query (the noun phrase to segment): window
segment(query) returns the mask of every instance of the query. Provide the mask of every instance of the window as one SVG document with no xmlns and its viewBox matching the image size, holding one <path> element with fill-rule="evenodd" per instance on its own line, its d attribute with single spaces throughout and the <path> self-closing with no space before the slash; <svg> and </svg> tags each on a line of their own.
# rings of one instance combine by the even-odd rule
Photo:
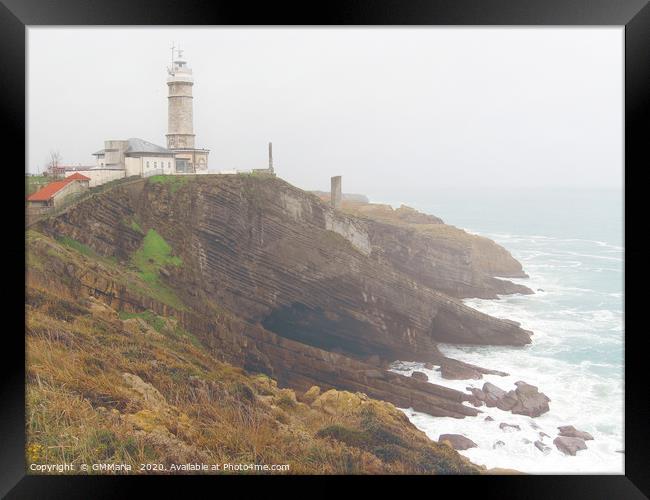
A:
<svg viewBox="0 0 650 500">
<path fill-rule="evenodd" d="M 157 168 L 157 161 L 154 161 L 154 168 Z"/>
<path fill-rule="evenodd" d="M 150 164 L 149 166 L 149 161 L 147 161 L 146 164 L 146 168 L 149 168 Z"/>
</svg>

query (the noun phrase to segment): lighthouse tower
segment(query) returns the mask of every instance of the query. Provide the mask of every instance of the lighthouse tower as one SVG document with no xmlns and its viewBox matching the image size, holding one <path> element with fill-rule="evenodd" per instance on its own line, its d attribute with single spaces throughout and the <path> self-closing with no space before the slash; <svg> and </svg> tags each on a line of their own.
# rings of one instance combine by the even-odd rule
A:
<svg viewBox="0 0 650 500">
<path fill-rule="evenodd" d="M 167 84 L 168 88 L 168 119 L 167 148 L 175 152 L 176 173 L 207 173 L 207 167 L 208 149 L 195 149 L 195 136 L 193 126 L 193 98 L 192 91 L 194 83 L 192 72 L 183 57 L 183 51 L 172 46 L 172 63 L 168 70 Z"/>
</svg>

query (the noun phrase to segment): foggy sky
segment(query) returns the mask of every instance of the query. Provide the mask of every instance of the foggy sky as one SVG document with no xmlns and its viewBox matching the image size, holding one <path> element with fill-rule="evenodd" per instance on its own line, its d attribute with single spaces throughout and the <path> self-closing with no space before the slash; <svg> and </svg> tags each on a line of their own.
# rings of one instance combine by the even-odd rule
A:
<svg viewBox="0 0 650 500">
<path fill-rule="evenodd" d="M 47 162 L 50 150 L 59 150 L 65 163 L 94 164 L 93 152 L 103 148 L 103 140 L 138 137 L 164 146 L 167 123 L 166 75 L 172 41 L 179 42 L 194 73 L 194 123 L 197 147 L 210 148 L 209 169 L 264 168 L 267 164 L 267 143 L 272 140 L 277 174 L 304 189 L 329 189 L 329 176 L 343 174 L 343 191 L 366 193 L 374 199 L 442 188 L 547 187 L 621 187 L 623 162 L 623 28 L 594 28 L 282 28 L 28 28 L 28 170 L 34 172 Z"/>
</svg>

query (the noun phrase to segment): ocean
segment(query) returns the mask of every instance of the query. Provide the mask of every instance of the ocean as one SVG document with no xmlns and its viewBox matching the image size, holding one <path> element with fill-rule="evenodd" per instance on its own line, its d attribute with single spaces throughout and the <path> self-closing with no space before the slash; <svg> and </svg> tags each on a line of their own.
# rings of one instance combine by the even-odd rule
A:
<svg viewBox="0 0 650 500">
<path fill-rule="evenodd" d="M 408 363 L 408 368 L 424 371 L 432 382 L 465 391 L 466 386 L 481 388 L 486 380 L 506 390 L 515 389 L 514 382 L 523 380 L 536 386 L 551 399 L 549 412 L 535 419 L 483 406 L 480 416 L 461 419 L 433 417 L 408 409 L 403 409 L 413 423 L 435 441 L 442 433 L 460 433 L 472 439 L 478 446 L 461 452 L 475 463 L 491 467 L 510 468 L 529 473 L 624 473 L 624 287 L 623 190 L 533 189 L 511 191 L 486 189 L 474 192 L 447 190 L 420 196 L 402 203 L 442 218 L 447 223 L 490 238 L 506 248 L 521 262 L 529 278 L 513 280 L 534 290 L 536 294 L 503 296 L 496 300 L 467 299 L 465 304 L 488 314 L 517 321 L 534 333 L 531 345 L 522 348 L 442 345 L 441 349 L 447 356 L 484 367 L 506 371 L 509 377 L 485 376 L 482 380 L 452 381 L 442 379 L 438 371 L 425 369 L 419 363 Z M 586 442 L 588 449 L 577 452 L 576 456 L 564 456 L 552 443 L 561 425 L 572 425 L 593 435 L 594 439 Z M 540 438 L 540 432 L 547 434 L 541 441 L 551 449 L 545 455 L 532 444 Z M 501 422 L 518 425 L 521 431 L 505 432 L 498 427 Z M 487 414 L 495 420 L 484 421 Z"/>
</svg>

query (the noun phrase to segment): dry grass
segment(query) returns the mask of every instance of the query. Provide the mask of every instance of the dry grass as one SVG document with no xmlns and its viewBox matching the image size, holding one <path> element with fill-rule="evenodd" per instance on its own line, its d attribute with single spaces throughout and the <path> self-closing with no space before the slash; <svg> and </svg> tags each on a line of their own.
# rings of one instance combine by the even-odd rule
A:
<svg viewBox="0 0 650 500">
<path fill-rule="evenodd" d="M 289 464 L 292 474 L 443 473 L 475 472 L 455 451 L 431 442 L 391 405 L 361 396 L 333 391 L 320 395 L 310 406 L 297 400 L 294 391 L 277 387 L 275 381 L 263 375 L 254 375 L 213 358 L 190 333 L 180 329 L 174 319 L 160 317 L 151 311 L 135 314 L 116 311 L 96 298 L 78 296 L 62 281 L 41 282 L 47 274 L 38 273 L 28 281 L 27 307 L 27 463 L 70 463 L 76 465 L 102 462 L 130 464 L 136 474 L 142 462 L 169 465 L 192 462 L 223 463 Z M 58 259 L 63 253 L 50 252 L 50 259 Z"/>
</svg>

